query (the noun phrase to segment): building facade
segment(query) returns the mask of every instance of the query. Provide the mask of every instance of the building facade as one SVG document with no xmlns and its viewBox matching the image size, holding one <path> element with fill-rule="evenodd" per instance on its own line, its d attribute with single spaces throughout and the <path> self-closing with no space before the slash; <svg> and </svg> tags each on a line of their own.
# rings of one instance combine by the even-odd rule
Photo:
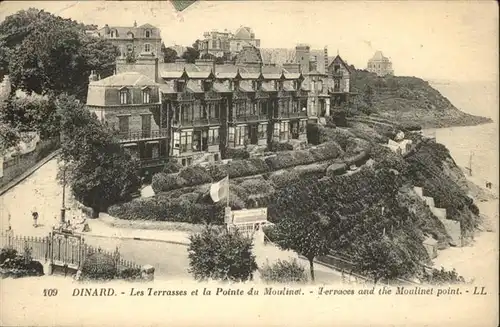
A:
<svg viewBox="0 0 500 327">
<path fill-rule="evenodd" d="M 102 28 L 96 31 L 97 36 L 105 39 L 115 45 L 120 50 L 120 57 L 126 57 L 133 54 L 136 57 L 143 53 L 147 54 L 151 54 L 157 58 L 162 56 L 161 51 L 161 45 L 162 41 L 161 39 L 160 30 L 151 24 L 146 24 L 139 26 L 134 22 L 133 26 L 128 27 L 108 26 L 107 24 Z"/>
<path fill-rule="evenodd" d="M 87 107 L 103 121 L 118 131 L 120 143 L 143 162 L 143 167 L 162 165 L 168 157 L 186 166 L 202 162 L 219 161 L 227 148 L 240 148 L 250 144 L 266 146 L 273 142 L 281 142 L 295 139 L 307 142 L 306 125 L 308 120 L 307 111 L 307 91 L 303 84 L 304 78 L 300 72 L 289 72 L 281 67 L 247 63 L 239 65 L 217 65 L 212 60 L 199 60 L 193 65 L 180 60 L 174 63 L 161 63 L 149 55 L 133 63 L 128 63 L 124 60 L 117 60 L 117 74 L 101 80 L 92 73 L 87 102 Z"/>
<path fill-rule="evenodd" d="M 211 54 L 217 57 L 222 57 L 225 55 L 233 56 L 239 53 L 246 46 L 250 46 L 258 48 L 260 47 L 260 39 L 256 39 L 254 33 L 251 28 L 242 26 L 243 27 L 238 28 L 234 34 L 226 30 L 224 32 L 214 31 L 204 33 L 204 39 L 199 42 L 199 48 L 201 55 L 206 53 Z"/>
<path fill-rule="evenodd" d="M 389 58 L 385 57 L 381 51 L 377 51 L 374 55 L 368 62 L 367 66 L 367 70 L 370 72 L 375 73 L 379 76 L 393 75 L 394 73 L 392 66 L 392 63 Z"/>
<path fill-rule="evenodd" d="M 98 81 L 96 74 L 91 73 L 87 99 L 87 108 L 97 115 L 98 119 L 117 131 L 119 142 L 134 156 L 140 159 L 143 167 L 154 166 L 163 163 L 168 156 L 168 137 L 166 125 L 162 116 L 159 86 L 154 80 L 138 72 L 124 72 Z"/>
</svg>

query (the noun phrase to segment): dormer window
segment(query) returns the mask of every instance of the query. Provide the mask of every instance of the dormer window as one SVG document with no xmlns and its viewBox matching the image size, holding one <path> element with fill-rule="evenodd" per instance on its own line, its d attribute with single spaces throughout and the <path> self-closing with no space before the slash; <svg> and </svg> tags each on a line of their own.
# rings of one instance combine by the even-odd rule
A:
<svg viewBox="0 0 500 327">
<path fill-rule="evenodd" d="M 129 93 L 128 89 L 124 88 L 122 88 L 119 92 L 120 100 L 120 104 L 128 104 L 129 102 Z"/>
<path fill-rule="evenodd" d="M 144 45 L 144 52 L 148 53 L 151 52 L 151 45 L 147 43 L 145 44 Z"/>
<path fill-rule="evenodd" d="M 151 36 L 151 31 L 147 30 L 145 32 L 145 36 L 146 38 L 150 38 Z"/>
<path fill-rule="evenodd" d="M 212 90 L 213 82 L 210 80 L 205 80 L 207 81 L 203 81 L 203 90 L 206 92 Z"/>
<path fill-rule="evenodd" d="M 185 90 L 186 85 L 186 81 L 184 80 L 178 80 L 175 82 L 176 88 L 176 92 L 184 92 Z"/>
<path fill-rule="evenodd" d="M 142 92 L 143 103 L 146 104 L 150 103 L 150 93 L 151 93 L 149 88 L 147 87 L 143 89 Z"/>
</svg>

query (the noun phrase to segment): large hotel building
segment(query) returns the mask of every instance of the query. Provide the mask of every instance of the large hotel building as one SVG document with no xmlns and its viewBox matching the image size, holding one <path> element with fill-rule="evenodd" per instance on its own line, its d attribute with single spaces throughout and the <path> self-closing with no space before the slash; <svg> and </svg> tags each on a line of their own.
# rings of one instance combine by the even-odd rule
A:
<svg viewBox="0 0 500 327">
<path fill-rule="evenodd" d="M 351 94 L 349 87 L 350 69 L 339 56 L 328 62 L 326 51 L 322 71 L 317 70 L 317 58 L 307 59 L 308 46 L 298 46 L 296 51 L 300 53 L 300 62 L 271 65 L 263 64 L 259 49 L 250 45 L 241 50 L 235 63 L 220 65 L 211 60 L 197 60 L 193 65 L 179 59 L 174 63 L 159 63 L 156 54 L 142 52 L 133 63 L 122 57 L 117 59 L 116 74 L 101 80 L 93 73 L 90 77 L 87 105 L 88 109 L 96 113 L 99 119 L 118 130 L 121 144 L 142 161 L 142 168 L 162 166 L 167 159 L 176 161 L 185 166 L 207 161 L 217 161 L 225 157 L 226 149 L 255 145 L 266 146 L 273 142 L 283 142 L 295 139 L 307 142 L 306 126 L 308 122 L 315 122 L 346 102 Z"/>
</svg>

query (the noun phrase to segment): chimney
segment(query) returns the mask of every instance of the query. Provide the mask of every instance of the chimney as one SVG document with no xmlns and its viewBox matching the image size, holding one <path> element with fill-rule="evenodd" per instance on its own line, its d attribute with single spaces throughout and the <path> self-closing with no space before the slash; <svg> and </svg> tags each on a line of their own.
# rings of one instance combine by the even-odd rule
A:
<svg viewBox="0 0 500 327">
<path fill-rule="evenodd" d="M 134 21 L 134 27 L 137 27 L 137 24 L 135 20 Z"/>
<path fill-rule="evenodd" d="M 89 77 L 89 82 L 98 81 L 99 79 L 99 78 L 96 74 L 94 70 L 92 70 Z"/>
<path fill-rule="evenodd" d="M 110 33 L 110 29 L 108 24 L 105 24 L 104 28 L 105 34 L 106 35 Z"/>
</svg>

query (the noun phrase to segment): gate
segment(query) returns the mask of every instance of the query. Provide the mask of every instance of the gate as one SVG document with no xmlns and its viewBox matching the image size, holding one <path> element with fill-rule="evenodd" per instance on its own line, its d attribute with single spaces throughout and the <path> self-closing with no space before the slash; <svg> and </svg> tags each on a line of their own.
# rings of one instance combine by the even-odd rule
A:
<svg viewBox="0 0 500 327">
<path fill-rule="evenodd" d="M 78 269 L 83 262 L 84 256 L 84 241 L 82 236 L 69 233 L 57 230 L 53 230 L 49 235 L 49 255 L 52 265 L 67 267 L 73 269 Z"/>
</svg>

